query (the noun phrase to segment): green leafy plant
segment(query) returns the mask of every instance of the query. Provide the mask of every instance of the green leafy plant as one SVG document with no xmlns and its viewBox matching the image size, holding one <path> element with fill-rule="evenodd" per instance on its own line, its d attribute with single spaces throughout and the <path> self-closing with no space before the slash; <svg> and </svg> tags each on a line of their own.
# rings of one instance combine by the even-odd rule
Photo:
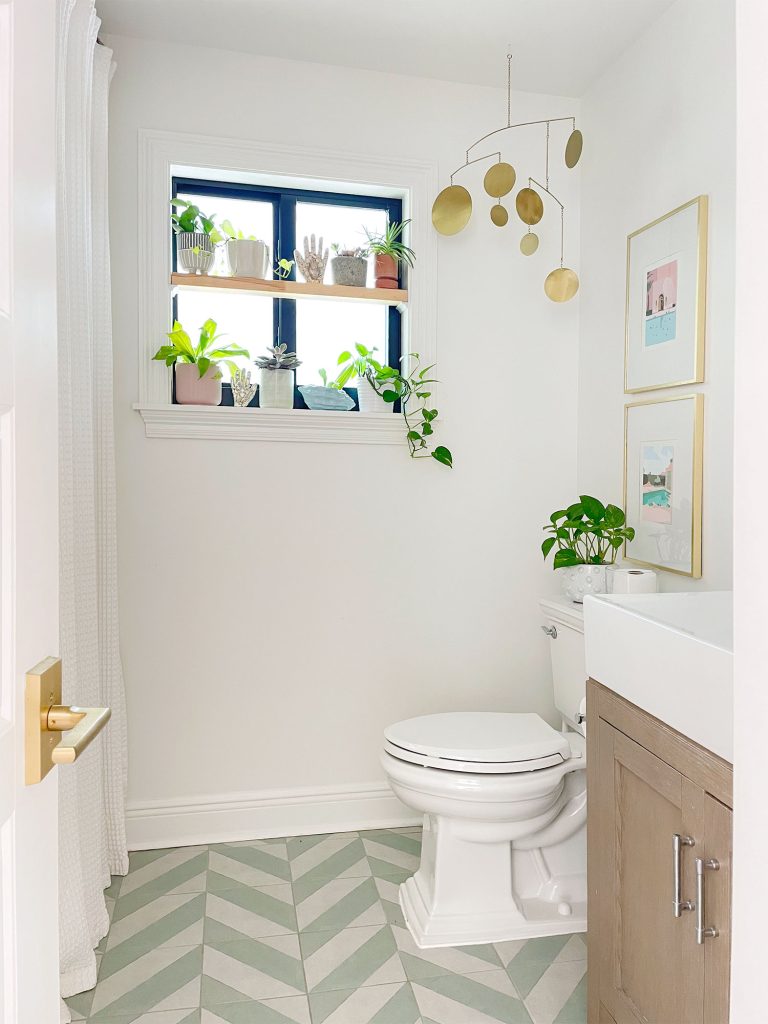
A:
<svg viewBox="0 0 768 1024">
<path fill-rule="evenodd" d="M 171 205 L 177 209 L 170 214 L 175 234 L 181 234 L 197 232 L 205 233 L 211 240 L 216 245 L 224 240 L 224 236 L 217 228 L 214 221 L 215 215 L 207 216 L 195 205 L 190 201 L 178 197 L 171 200 Z"/>
<path fill-rule="evenodd" d="M 246 235 L 239 229 L 235 229 L 229 219 L 227 219 L 221 222 L 221 230 L 226 239 L 231 240 L 244 240 L 259 241 L 258 237 L 254 235 Z"/>
<path fill-rule="evenodd" d="M 267 349 L 268 356 L 259 356 L 255 358 L 254 363 L 261 369 L 273 370 L 286 369 L 295 369 L 302 364 L 294 352 L 288 352 L 286 343 L 281 344 Z"/>
<path fill-rule="evenodd" d="M 419 354 L 412 353 L 401 358 L 401 370 L 381 364 L 375 357 L 376 347 L 370 350 L 358 342 L 355 346 L 355 354 L 347 351 L 341 353 L 337 364 L 342 367 L 337 379 L 326 386 L 342 388 L 354 377 L 365 377 L 385 403 L 401 402 L 401 413 L 405 422 L 407 444 L 411 458 L 432 458 L 451 469 L 453 464 L 452 452 L 441 444 L 430 450 L 431 439 L 434 432 L 434 422 L 438 416 L 438 409 L 430 408 L 428 401 L 431 397 L 430 385 L 437 382 L 428 376 L 434 365 L 421 367 Z M 326 384 L 327 374 L 321 370 L 321 377 Z"/>
<path fill-rule="evenodd" d="M 197 346 L 193 344 L 189 335 L 180 322 L 175 321 L 171 332 L 167 334 L 171 344 L 161 346 L 152 359 L 163 361 L 170 367 L 178 361 L 197 365 L 201 379 L 211 367 L 216 367 L 223 361 L 233 373 L 239 368 L 233 360 L 235 356 L 249 358 L 249 351 L 232 343 L 224 346 L 215 344 L 222 335 L 216 333 L 217 323 L 209 318 L 205 322 L 200 329 L 200 334 Z M 222 376 L 219 371 L 215 376 L 219 380 Z"/>
<path fill-rule="evenodd" d="M 365 229 L 368 240 L 368 251 L 374 255 L 389 255 L 398 263 L 405 262 L 409 267 L 413 267 L 416 257 L 415 251 L 403 243 L 402 236 L 405 227 L 409 224 L 410 220 L 402 222 L 395 221 L 389 222 L 384 232 L 380 233 L 372 233 Z"/>
<path fill-rule="evenodd" d="M 626 526 L 625 513 L 617 505 L 606 505 L 590 495 L 581 495 L 580 500 L 564 509 L 553 512 L 548 523 L 542 529 L 550 535 L 542 543 L 541 548 L 544 559 L 555 548 L 554 569 L 585 564 L 605 565 L 614 563 L 619 550 L 625 542 L 633 540 L 635 535 L 634 528 Z"/>
</svg>

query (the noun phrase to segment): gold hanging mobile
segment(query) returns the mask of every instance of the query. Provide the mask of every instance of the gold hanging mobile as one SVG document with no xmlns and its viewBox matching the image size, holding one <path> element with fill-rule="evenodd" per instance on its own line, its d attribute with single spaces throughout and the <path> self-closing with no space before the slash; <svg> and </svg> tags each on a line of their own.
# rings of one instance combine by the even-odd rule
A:
<svg viewBox="0 0 768 1024">
<path fill-rule="evenodd" d="M 454 176 L 470 165 L 495 158 L 496 162 L 486 172 L 483 183 L 486 194 L 497 201 L 490 208 L 490 219 L 495 226 L 503 227 L 508 223 L 509 213 L 500 200 L 512 191 L 518 176 L 513 165 L 503 160 L 501 150 L 470 158 L 471 151 L 486 139 L 511 129 L 542 125 L 546 125 L 545 160 L 545 185 L 531 177 L 515 198 L 515 208 L 520 219 L 529 228 L 520 241 L 520 249 L 524 256 L 532 256 L 539 249 L 539 236 L 530 229 L 542 220 L 546 211 L 541 192 L 546 193 L 560 208 L 560 264 L 545 277 L 544 292 L 554 302 L 565 302 L 574 297 L 579 287 L 579 278 L 575 271 L 564 265 L 564 205 L 549 188 L 550 125 L 559 122 L 571 122 L 571 130 L 565 146 L 564 161 L 567 168 L 572 169 L 579 163 L 583 147 L 583 135 L 576 127 L 575 117 L 563 117 L 511 124 L 511 54 L 507 54 L 507 124 L 481 137 L 467 149 L 464 163 L 450 175 L 450 185 L 443 189 L 435 199 L 432 210 L 433 225 L 438 232 L 445 235 L 456 235 L 469 223 L 473 207 L 472 198 L 467 188 L 454 183 Z"/>
</svg>

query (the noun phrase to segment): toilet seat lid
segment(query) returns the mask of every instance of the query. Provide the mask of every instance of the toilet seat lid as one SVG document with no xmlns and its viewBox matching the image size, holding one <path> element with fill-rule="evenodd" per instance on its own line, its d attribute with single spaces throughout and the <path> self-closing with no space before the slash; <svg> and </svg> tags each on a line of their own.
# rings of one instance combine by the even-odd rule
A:
<svg viewBox="0 0 768 1024">
<path fill-rule="evenodd" d="M 396 723 L 385 730 L 386 748 L 396 756 L 402 756 L 426 765 L 462 771 L 503 772 L 533 770 L 563 762 L 572 755 L 566 736 L 552 728 L 539 715 L 531 713 L 457 712 L 423 716 Z"/>
</svg>

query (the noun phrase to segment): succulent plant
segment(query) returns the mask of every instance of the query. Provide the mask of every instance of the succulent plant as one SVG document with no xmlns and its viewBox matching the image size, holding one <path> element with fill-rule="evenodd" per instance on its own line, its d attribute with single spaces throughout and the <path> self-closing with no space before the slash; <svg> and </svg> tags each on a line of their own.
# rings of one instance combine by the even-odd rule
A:
<svg viewBox="0 0 768 1024">
<path fill-rule="evenodd" d="M 367 258 L 369 251 L 366 247 L 362 246 L 351 248 L 343 248 L 340 243 L 335 243 L 330 247 L 336 255 L 344 257 Z"/>
<path fill-rule="evenodd" d="M 256 357 L 254 361 L 257 367 L 261 369 L 275 370 L 282 369 L 295 369 L 302 364 L 294 352 L 287 352 L 287 345 L 284 343 L 265 350 L 269 355 Z"/>
</svg>

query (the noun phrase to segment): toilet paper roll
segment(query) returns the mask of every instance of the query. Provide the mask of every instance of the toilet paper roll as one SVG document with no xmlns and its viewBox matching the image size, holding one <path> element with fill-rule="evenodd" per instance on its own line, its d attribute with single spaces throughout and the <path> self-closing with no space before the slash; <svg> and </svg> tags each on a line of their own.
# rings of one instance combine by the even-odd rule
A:
<svg viewBox="0 0 768 1024">
<path fill-rule="evenodd" d="M 640 594 L 655 593 L 657 589 L 657 575 L 653 570 L 645 569 L 631 569 L 622 567 L 610 569 L 607 575 L 608 592 L 615 594 Z"/>
</svg>

